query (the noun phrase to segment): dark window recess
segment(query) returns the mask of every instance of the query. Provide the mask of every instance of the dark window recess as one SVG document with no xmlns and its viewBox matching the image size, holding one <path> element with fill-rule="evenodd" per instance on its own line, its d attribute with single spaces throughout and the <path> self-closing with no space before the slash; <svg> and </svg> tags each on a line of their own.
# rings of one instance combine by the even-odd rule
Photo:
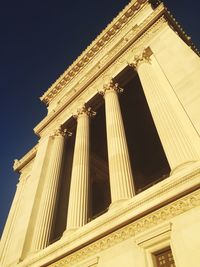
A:
<svg viewBox="0 0 200 267">
<path fill-rule="evenodd" d="M 167 248 L 154 254 L 155 261 L 156 265 L 156 267 L 176 267 L 175 264 L 173 257 L 173 255 L 170 247 Z"/>
<path fill-rule="evenodd" d="M 124 90 L 124 91 L 119 97 L 120 103 L 124 124 L 127 140 L 134 179 L 135 188 L 137 193 L 170 175 L 170 168 L 168 162 L 155 126 L 144 94 L 143 89 L 138 76 L 131 68 L 127 67 L 124 71 L 119 74 L 115 79 Z"/>
<path fill-rule="evenodd" d="M 90 126 L 90 182 L 91 180 L 90 187 L 90 202 L 89 200 L 90 206 L 90 220 L 96 218 L 107 210 L 111 202 L 109 180 L 109 175 L 108 164 L 107 151 L 106 128 L 104 105 L 102 102 L 102 105 L 97 109 L 97 113 L 95 117 L 91 119 Z"/>
</svg>

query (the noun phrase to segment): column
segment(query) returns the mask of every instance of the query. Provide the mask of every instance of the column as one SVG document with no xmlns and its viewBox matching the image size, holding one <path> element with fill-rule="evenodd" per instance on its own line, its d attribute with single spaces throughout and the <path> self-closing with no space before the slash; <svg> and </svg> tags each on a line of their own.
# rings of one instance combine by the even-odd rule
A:
<svg viewBox="0 0 200 267">
<path fill-rule="evenodd" d="M 130 162 L 128 149 L 124 127 L 120 107 L 118 98 L 118 94 L 124 90 L 112 81 L 103 87 L 103 91 L 99 92 L 104 96 L 105 102 L 106 123 L 107 139 L 108 152 L 109 172 L 111 193 L 111 198 L 112 202 L 110 208 L 115 207 L 120 202 L 133 197 L 135 193 L 134 190 L 133 180 L 131 166 Z"/>
<path fill-rule="evenodd" d="M 136 56 L 132 65 L 137 71 L 150 109 L 152 114 L 153 119 L 156 127 L 172 172 L 176 172 L 176 171 L 181 169 L 188 164 L 192 162 L 197 161 L 199 157 L 197 152 L 196 152 L 194 139 L 193 141 L 188 134 L 188 130 L 185 128 L 189 126 L 185 124 L 186 121 L 182 120 L 184 111 L 179 102 L 168 81 L 164 75 L 160 72 L 159 68 L 160 68 L 156 61 L 150 48 L 146 48 L 141 56 Z"/>
<path fill-rule="evenodd" d="M 88 208 L 89 186 L 89 118 L 95 115 L 95 112 L 92 111 L 91 108 L 86 108 L 84 105 L 82 108 L 78 109 L 77 114 L 74 116 L 77 120 L 77 129 L 76 136 L 74 153 L 72 171 L 70 190 L 69 199 L 68 211 L 66 231 L 65 230 L 64 234 L 72 230 L 74 230 L 86 224 L 88 219 Z"/>
<path fill-rule="evenodd" d="M 66 133 L 70 135 L 66 130 L 62 130 L 60 126 L 52 135 L 53 141 L 50 160 L 44 185 L 41 199 L 35 225 L 31 249 L 31 253 L 45 248 L 49 244 L 51 232 L 54 220 L 54 216 L 57 199 L 57 195 L 59 186 L 59 181 L 61 173 L 62 158 L 64 149 L 65 137 Z"/>
</svg>

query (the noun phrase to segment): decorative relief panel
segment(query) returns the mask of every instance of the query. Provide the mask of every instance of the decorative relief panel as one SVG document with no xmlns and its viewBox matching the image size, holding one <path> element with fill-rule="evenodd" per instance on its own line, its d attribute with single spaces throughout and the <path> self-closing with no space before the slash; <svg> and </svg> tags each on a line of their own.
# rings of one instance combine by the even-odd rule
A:
<svg viewBox="0 0 200 267">
<path fill-rule="evenodd" d="M 200 190 L 198 190 L 170 204 L 163 207 L 156 211 L 151 213 L 136 221 L 118 230 L 95 242 L 62 259 L 57 262 L 50 265 L 52 267 L 61 267 L 61 266 L 65 267 L 72 266 L 85 259 L 91 256 L 117 244 L 149 229 L 153 227 L 171 219 L 176 216 L 181 214 L 195 207 L 200 206 Z"/>
</svg>

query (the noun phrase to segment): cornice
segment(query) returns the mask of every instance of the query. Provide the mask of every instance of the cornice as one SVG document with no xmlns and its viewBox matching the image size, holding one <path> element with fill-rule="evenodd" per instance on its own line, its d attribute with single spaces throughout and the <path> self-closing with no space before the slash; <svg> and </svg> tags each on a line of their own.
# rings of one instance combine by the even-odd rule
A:
<svg viewBox="0 0 200 267">
<path fill-rule="evenodd" d="M 119 14 L 102 32 L 86 49 L 62 75 L 52 85 L 40 98 L 44 103 L 48 105 L 59 93 L 63 89 L 79 72 L 81 70 L 96 56 L 101 50 L 115 35 L 115 34 L 119 32 L 140 9 L 144 4 L 148 2 L 148 0 L 132 0 Z"/>
<path fill-rule="evenodd" d="M 19 171 L 32 160 L 35 156 L 37 152 L 38 146 L 38 144 L 36 145 L 27 153 L 19 160 L 17 159 L 14 160 L 14 164 L 13 167 L 14 171 Z"/>
<path fill-rule="evenodd" d="M 196 47 L 192 41 L 190 36 L 188 36 L 182 27 L 174 17 L 168 9 L 169 8 L 165 7 L 166 11 L 166 17 L 170 23 L 170 24 L 174 30 L 175 29 L 178 32 L 179 36 L 183 39 L 188 46 L 190 46 L 193 51 L 199 56 L 200 56 L 200 52 Z"/>
<path fill-rule="evenodd" d="M 200 206 L 200 162 L 197 162 L 186 169 L 168 178 L 135 196 L 127 202 L 120 206 L 102 215 L 71 234 L 63 238 L 29 258 L 25 259 L 18 267 L 25 267 L 30 266 L 34 267 L 39 266 L 70 266 L 84 259 L 82 253 L 86 258 L 124 240 L 134 236 L 154 226 L 159 225 L 163 222 L 167 221 L 180 214 L 187 211 L 196 206 Z M 56 256 L 58 261 L 52 265 L 50 265 Z M 97 245 L 98 244 L 99 250 L 97 251 L 92 247 Z M 88 247 L 90 247 L 91 254 L 88 254 Z M 58 259 L 64 256 L 65 258 L 61 260 Z M 105 245 L 109 243 L 109 247 Z"/>
</svg>

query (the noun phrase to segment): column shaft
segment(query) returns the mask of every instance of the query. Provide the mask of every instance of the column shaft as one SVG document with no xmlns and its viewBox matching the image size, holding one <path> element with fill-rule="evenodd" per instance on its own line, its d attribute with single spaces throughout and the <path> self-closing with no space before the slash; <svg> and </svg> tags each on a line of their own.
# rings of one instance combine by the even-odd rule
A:
<svg viewBox="0 0 200 267">
<path fill-rule="evenodd" d="M 66 231 L 75 229 L 80 227 L 87 223 L 88 217 L 88 206 L 89 184 L 89 116 L 93 114 L 89 108 L 88 110 L 84 107 L 78 111 L 77 120 L 77 128 L 75 144 L 73 163 L 71 181 L 69 200 L 67 222 Z"/>
<path fill-rule="evenodd" d="M 52 146 L 51 156 L 47 173 L 46 179 L 43 190 L 40 204 L 38 212 L 35 226 L 34 231 L 31 252 L 37 251 L 46 247 L 50 241 L 50 237 L 53 223 L 54 219 L 53 217 L 55 212 L 59 182 L 61 171 L 62 158 L 63 154 L 65 138 L 65 134 L 60 129 L 54 134 L 53 148 Z"/>
<path fill-rule="evenodd" d="M 133 197 L 134 193 L 133 179 L 128 149 L 122 117 L 118 98 L 117 91 L 121 89 L 117 85 L 112 82 L 108 85 L 104 86 L 105 109 L 106 115 L 106 122 L 107 138 L 108 152 L 109 170 L 110 182 L 112 205 L 121 201 Z"/>
</svg>

